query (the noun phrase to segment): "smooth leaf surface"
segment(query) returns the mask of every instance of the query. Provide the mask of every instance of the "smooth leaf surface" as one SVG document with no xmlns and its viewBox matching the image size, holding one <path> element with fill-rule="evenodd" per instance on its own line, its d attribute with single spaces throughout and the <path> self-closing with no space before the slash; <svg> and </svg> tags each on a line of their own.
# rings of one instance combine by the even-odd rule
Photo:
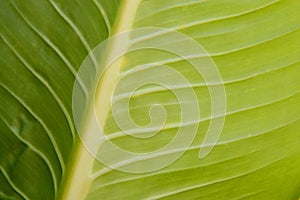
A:
<svg viewBox="0 0 300 200">
<path fill-rule="evenodd" d="M 223 200 L 243 199 L 286 199 L 297 200 L 300 195 L 299 145 L 300 127 L 300 78 L 300 38 L 300 2 L 296 0 L 201 0 L 197 1 L 187 0 L 124 0 L 120 1 L 104 0 L 40 0 L 4 0 L 0 2 L 1 34 L 0 67 L 0 199 L 187 199 Z M 185 126 L 199 125 L 197 134 L 192 144 L 177 161 L 158 171 L 138 174 L 121 172 L 108 167 L 91 157 L 79 140 L 72 116 L 72 92 L 77 71 L 88 53 L 102 41 L 120 32 L 144 27 L 160 27 L 180 32 L 192 38 L 206 49 L 221 73 L 226 91 L 226 107 L 225 124 L 219 140 L 209 155 L 203 159 L 199 159 L 199 152 L 210 123 L 211 103 L 209 88 L 202 76 L 196 73 L 185 60 L 176 58 L 170 54 L 147 49 L 127 54 L 123 61 L 104 81 L 112 87 L 118 84 L 125 85 L 151 75 L 151 69 L 136 69 L 143 64 L 160 62 L 177 71 L 188 80 L 197 96 L 200 109 L 199 121 L 187 122 Z M 171 91 L 153 84 L 138 88 L 137 95 L 132 96 L 128 107 L 119 109 L 120 116 L 129 110 L 133 121 L 142 127 L 138 130 L 127 130 L 137 136 L 147 135 L 150 131 L 143 127 L 151 122 L 148 112 L 152 104 L 163 105 L 168 116 L 165 125 L 156 136 L 146 140 L 122 135 L 109 106 L 104 106 L 107 112 L 96 106 L 98 117 L 105 121 L 105 130 L 113 143 L 126 150 L 136 152 L 152 152 L 171 142 L 180 126 L 180 108 L 173 91 L 184 92 L 188 89 L 182 84 L 174 85 Z M 142 168 L 149 158 L 137 160 L 127 160 L 125 165 L 138 164 Z M 99 106 L 104 98 L 109 99 L 111 94 L 109 89 L 100 90 Z M 159 163 L 167 159 L 173 152 L 150 157 Z M 142 42 L 160 37 L 148 35 Z M 129 95 L 114 96 L 115 102 Z M 179 45 L 178 41 L 169 40 L 170 44 Z M 172 79 L 168 74 L 160 74 L 165 77 Z"/>
</svg>

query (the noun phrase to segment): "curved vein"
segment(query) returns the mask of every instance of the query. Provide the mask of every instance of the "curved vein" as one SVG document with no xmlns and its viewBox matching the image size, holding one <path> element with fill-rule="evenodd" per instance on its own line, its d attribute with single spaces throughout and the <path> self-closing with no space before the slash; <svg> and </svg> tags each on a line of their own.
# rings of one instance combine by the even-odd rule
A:
<svg viewBox="0 0 300 200">
<path fill-rule="evenodd" d="M 244 50 L 252 48 L 260 45 L 282 37 L 286 36 L 295 32 L 299 30 L 300 29 L 300 25 L 278 35 L 273 36 L 260 41 L 255 43 L 250 43 L 252 44 L 245 45 L 239 48 L 237 48 L 230 50 L 217 53 L 212 53 L 209 55 L 215 57 L 219 56 L 222 56 L 233 53 Z"/>
<path fill-rule="evenodd" d="M 54 185 L 55 192 L 57 191 L 58 185 L 57 181 L 58 179 L 57 174 L 55 173 L 50 161 L 45 154 L 33 146 L 30 142 L 23 138 L 13 130 L 13 129 L 9 124 L 3 117 L 0 113 L 0 119 L 10 130 L 18 139 L 29 147 L 29 149 L 36 153 L 46 164 L 51 174 Z"/>
<path fill-rule="evenodd" d="M 49 83 L 32 68 L 25 60 L 10 43 L 1 35 L 0 35 L 3 41 L 19 60 L 26 68 L 27 70 L 31 72 L 31 74 L 39 80 L 45 87 L 49 92 L 56 102 L 61 110 L 64 114 L 64 116 L 66 119 L 67 120 L 69 129 L 70 129 L 73 141 L 74 143 L 75 136 L 75 132 L 71 116 L 70 115 L 62 101 L 57 95 L 54 90 Z"/>
<path fill-rule="evenodd" d="M 96 6 L 99 12 L 102 16 L 106 25 L 107 31 L 108 31 L 108 35 L 110 35 L 111 31 L 111 26 L 108 16 L 105 11 L 101 4 L 95 0 L 93 0 L 94 5 Z"/>
<path fill-rule="evenodd" d="M 59 161 L 63 174 L 65 170 L 65 164 L 62 156 L 59 150 L 59 148 L 54 137 L 53 136 L 51 132 L 42 119 L 32 111 L 30 107 L 21 99 L 12 91 L 6 86 L 2 84 L 0 84 L 0 88 L 1 87 L 9 94 L 14 98 L 27 110 L 29 114 L 31 114 L 34 119 L 38 122 L 45 131 L 50 140 L 52 145 L 55 150 L 57 156 L 60 162 Z"/>
<path fill-rule="evenodd" d="M 186 55 L 183 59 L 182 57 L 176 58 L 167 59 L 165 60 L 153 63 L 144 64 L 133 68 L 121 73 L 121 75 L 122 77 L 133 74 L 137 72 L 152 68 L 157 66 L 158 64 L 163 65 L 164 65 L 181 61 L 185 59 L 189 59 L 205 57 L 213 57 L 222 56 L 251 48 L 252 48 L 259 45 L 272 41 L 272 40 L 280 38 L 290 34 L 298 30 L 299 30 L 300 26 L 298 26 L 286 32 L 279 35 L 273 36 L 275 37 L 268 38 L 259 42 L 252 44 L 243 46 L 243 47 L 231 50 L 218 53 L 204 54 L 200 54 Z"/>
<path fill-rule="evenodd" d="M 10 185 L 15 191 L 17 193 L 24 199 L 26 200 L 30 200 L 30 198 L 17 187 L 10 178 L 8 174 L 6 172 L 2 167 L 3 166 L 0 166 L 0 170 L 6 179 L 7 181 Z"/>
<path fill-rule="evenodd" d="M 183 58 L 189 59 L 213 56 L 221 56 L 239 51 L 254 47 L 271 41 L 278 38 L 283 37 L 296 31 L 299 30 L 299 26 L 297 27 L 292 29 L 287 31 L 287 32 L 275 36 L 250 45 L 246 45 L 243 47 L 224 52 L 208 54 L 198 54 L 188 55 Z M 157 64 L 167 64 L 174 63 L 180 61 L 181 61 L 184 59 L 181 57 L 177 58 L 174 58 L 168 59 L 154 63 L 150 63 L 142 65 L 139 66 L 121 73 L 123 77 L 124 76 L 132 74 L 135 72 L 141 71 L 147 69 L 157 66 Z"/>
<path fill-rule="evenodd" d="M 0 198 L 3 198 L 5 200 L 20 200 L 18 199 L 14 196 L 12 196 L 3 192 L 4 191 L 0 191 Z"/>
<path fill-rule="evenodd" d="M 45 79 L 44 79 L 32 68 L 30 66 L 22 57 L 8 42 L 4 37 L 4 41 L 6 44 L 14 53 L 18 58 L 35 77 L 47 88 L 58 104 L 60 108 L 64 114 L 67 120 L 72 136 L 72 137 L 74 143 L 75 134 L 75 130 L 74 128 L 72 119 L 70 115 L 62 101 L 55 93 L 54 89 L 49 85 Z M 57 47 L 45 36 L 41 33 L 23 16 L 18 9 L 14 6 L 14 7 L 19 14 L 22 19 L 30 26 L 32 30 L 46 42 L 59 56 L 65 63 L 74 76 L 75 78 L 77 73 L 72 66 L 67 60 Z M 86 88 L 83 86 L 81 81 L 78 81 L 85 94 L 86 94 Z"/>
<path fill-rule="evenodd" d="M 95 57 L 94 54 L 89 54 L 93 51 L 92 50 L 88 43 L 84 37 L 83 35 L 78 28 L 73 22 L 72 20 L 68 18 L 68 17 L 57 5 L 53 0 L 48 0 L 54 9 L 62 18 L 72 29 L 77 35 L 84 46 L 86 48 L 87 52 L 91 58 L 94 65 L 95 69 L 97 69 L 97 62 Z"/>
<path fill-rule="evenodd" d="M 176 191 L 169 192 L 155 196 L 146 199 L 153 200 L 163 198 L 186 192 L 204 187 L 228 181 L 240 178 L 256 172 L 262 170 L 267 167 L 283 160 L 287 158 L 288 157 L 284 156 L 283 157 L 276 160 L 268 163 L 257 168 L 237 175 L 221 179 L 202 184 L 195 185 L 188 187 L 176 190 Z"/>
<path fill-rule="evenodd" d="M 19 15 L 22 20 L 30 27 L 32 31 L 40 37 L 47 45 L 53 49 L 53 50 L 63 62 L 64 62 L 68 69 L 74 77 L 75 78 L 77 78 L 77 72 L 74 68 L 72 64 L 70 62 L 55 44 L 45 35 L 36 28 L 22 13 L 17 7 L 13 1 L 12 3 L 13 7 Z M 87 94 L 87 90 L 80 79 L 78 80 L 79 84 L 85 94 Z"/>
<path fill-rule="evenodd" d="M 242 196 L 235 199 L 233 200 L 240 200 L 255 196 L 255 195 L 265 192 L 265 190 L 261 190 L 259 191 L 253 192 L 249 194 L 245 195 Z"/>
<path fill-rule="evenodd" d="M 208 1 L 206 0 L 201 0 L 199 1 L 183 2 L 176 4 L 172 5 L 172 3 L 170 6 L 166 5 L 166 6 L 151 13 L 149 13 L 146 15 L 145 15 L 141 18 L 136 21 L 141 21 L 150 16 L 152 16 L 159 13 L 168 11 L 175 8 L 179 8 L 193 5 L 195 5 Z"/>
<path fill-rule="evenodd" d="M 163 175 L 169 173 L 174 173 L 176 172 L 189 170 L 202 168 L 204 167 L 221 164 L 226 162 L 235 160 L 252 154 L 256 152 L 249 152 L 247 153 L 222 160 L 221 160 L 204 165 L 198 166 L 189 167 L 185 168 L 178 168 L 173 170 L 159 171 L 149 174 L 145 174 L 137 177 L 129 178 L 121 180 L 113 181 L 107 184 L 104 184 L 98 187 L 97 186 L 97 190 L 105 187 L 109 187 L 114 185 L 131 181 L 133 181 L 150 177 Z M 199 149 L 202 146 L 198 145 L 197 146 L 193 146 L 188 149 L 189 150 L 183 149 L 183 148 L 175 152 L 169 152 L 168 154 L 164 154 L 166 155 L 182 151 L 190 151 Z M 94 181 L 98 179 L 96 178 L 100 178 L 100 176 L 96 177 L 93 178 L 95 178 Z M 100 175 L 103 175 L 107 173 L 104 173 Z"/>
<path fill-rule="evenodd" d="M 276 0 L 261 6 L 254 9 L 249 10 L 235 14 L 218 17 L 205 20 L 194 21 L 190 23 L 186 23 L 183 27 L 182 25 L 177 26 L 169 27 L 170 30 L 181 30 L 195 26 L 196 26 L 212 22 L 216 22 L 217 21 L 229 19 L 242 16 L 245 15 L 256 12 L 260 10 L 268 7 L 279 2 L 280 2 L 280 0 Z M 152 37 L 151 36 L 152 34 L 147 35 L 149 36 L 148 39 Z M 135 23 L 137 23 L 142 20 L 139 20 Z M 142 39 L 141 41 L 143 41 Z"/>
<path fill-rule="evenodd" d="M 285 124 L 282 124 L 278 126 L 253 135 L 248 136 L 239 138 L 216 143 L 217 144 L 195 145 L 188 148 L 188 149 L 184 148 L 180 148 L 174 149 L 167 151 L 154 154 L 150 156 L 145 156 L 141 159 L 132 160 L 128 160 L 121 163 L 117 163 L 115 167 L 122 167 L 131 164 L 135 162 L 146 160 L 153 158 L 167 155 L 177 153 L 184 151 L 190 151 L 195 150 L 212 145 L 217 146 L 227 145 L 233 143 L 242 141 L 258 137 L 264 134 L 270 133 L 272 132 L 283 128 L 299 122 L 300 118 L 299 118 Z M 108 173 L 113 171 L 115 169 L 109 168 L 105 168 L 91 175 L 91 177 L 94 181 L 104 175 Z M 163 173 L 173 172 L 171 171 L 167 171 L 165 172 L 160 172 L 131 179 L 127 179 L 119 181 L 114 182 L 103 186 L 111 185 L 115 184 L 134 180 L 140 178 L 152 176 L 159 174 L 165 174 Z M 179 169 L 182 170 L 186 170 L 190 168 L 185 168 L 183 169 Z M 217 164 L 220 162 L 215 162 L 217 163 L 213 163 L 213 164 Z M 174 171 L 178 171 L 178 168 L 177 170 Z"/>
<path fill-rule="evenodd" d="M 203 122 L 212 120 L 224 117 L 243 112 L 272 105 L 273 104 L 287 100 L 291 98 L 300 93 L 300 89 L 296 91 L 290 95 L 265 103 L 239 109 L 229 112 L 226 113 L 222 115 L 208 117 L 193 121 L 186 122 L 182 122 L 177 124 L 172 124 L 168 125 L 163 128 L 158 127 L 146 128 L 136 129 L 126 130 L 126 134 L 122 131 L 116 132 L 112 134 L 106 135 L 107 139 L 111 140 L 130 135 L 145 133 L 151 132 L 159 130 L 159 131 L 163 131 L 176 128 L 188 126 L 196 124 Z"/>
<path fill-rule="evenodd" d="M 251 13 L 257 11 L 257 10 L 253 9 L 255 10 L 250 10 L 243 13 L 241 13 L 237 15 L 231 15 L 224 17 L 220 17 L 207 20 L 202 20 L 200 23 L 199 20 L 197 26 L 198 25 L 204 24 L 212 22 L 216 22 L 216 21 L 228 19 L 237 17 Z M 166 33 L 163 31 L 159 33 L 157 33 L 149 34 L 145 36 L 141 36 L 140 38 L 136 38 L 135 41 L 139 41 L 138 42 L 147 40 L 157 36 L 160 36 Z M 280 0 L 276 0 L 259 8 L 258 9 L 258 10 L 261 9 L 268 7 L 273 4 L 274 4 L 281 1 Z M 174 27 L 168 28 L 171 30 L 180 30 L 184 29 L 189 28 L 189 27 L 183 26 L 185 27 L 179 26 Z M 190 27 L 195 26 L 197 25 L 195 25 L 191 25 Z M 133 44 L 137 43 L 135 42 L 131 43 Z M 191 22 L 190 24 L 192 24 Z"/>
<path fill-rule="evenodd" d="M 300 60 L 297 60 L 297 61 L 289 63 L 289 64 L 273 68 L 274 69 L 268 69 L 264 71 L 259 72 L 250 74 L 250 75 L 233 79 L 219 83 L 204 83 L 185 85 L 178 85 L 172 86 L 168 88 L 162 87 L 155 87 L 143 89 L 136 92 L 132 94 L 133 93 L 126 93 L 118 95 L 113 97 L 113 103 L 114 103 L 123 99 L 131 98 L 149 94 L 156 92 L 160 92 L 170 90 L 168 89 L 174 90 L 179 89 L 192 88 L 207 87 L 214 86 L 231 84 L 245 81 L 255 77 L 264 75 L 272 72 L 279 71 L 294 65 L 300 63 Z M 166 63 L 161 63 L 164 64 L 168 64 Z M 122 76 L 125 77 L 126 75 Z M 158 64 L 153 64 L 156 65 Z"/>
<path fill-rule="evenodd" d="M 219 17 L 207 20 L 193 21 L 195 22 L 188 23 L 183 26 L 170 27 L 172 28 L 170 29 L 179 30 L 180 30 L 195 26 L 207 23 L 214 22 L 222 20 L 231 19 L 236 17 L 240 17 L 241 16 L 250 14 L 266 8 L 275 4 L 281 1 L 279 0 L 274 0 L 276 1 L 271 1 L 271 2 L 261 6 L 254 9 L 253 9 L 239 13 L 225 16 L 221 17 Z"/>
</svg>

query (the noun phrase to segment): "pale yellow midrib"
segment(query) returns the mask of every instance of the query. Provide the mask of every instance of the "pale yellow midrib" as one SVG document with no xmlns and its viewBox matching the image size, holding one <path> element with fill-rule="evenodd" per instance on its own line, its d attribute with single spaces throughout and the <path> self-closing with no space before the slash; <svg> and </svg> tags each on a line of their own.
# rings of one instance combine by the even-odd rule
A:
<svg viewBox="0 0 300 200">
<path fill-rule="evenodd" d="M 73 155 L 69 164 L 70 168 L 69 173 L 65 175 L 65 179 L 62 184 L 62 189 L 58 195 L 56 199 L 69 200 L 80 200 L 85 199 L 86 195 L 88 194 L 89 188 L 92 182 L 90 178 L 90 174 L 94 163 L 94 159 L 88 152 L 79 139 L 78 139 L 75 146 Z M 121 59 L 115 63 L 107 70 L 102 79 L 97 90 L 95 99 L 97 100 L 96 105 L 97 109 L 97 113 L 101 113 L 98 117 L 100 124 L 104 124 L 105 120 L 110 108 L 110 98 L 112 94 L 113 88 L 116 83 L 121 67 Z M 116 23 L 112 30 L 112 35 L 114 35 L 131 29 L 133 24 L 136 12 L 141 0 L 121 0 L 121 2 L 116 19 Z M 108 56 L 110 56 L 110 52 L 113 52 L 114 48 L 118 48 L 117 47 L 121 41 L 114 41 L 108 48 Z M 85 121 L 88 121 L 90 117 L 90 114 L 86 114 Z M 86 134 L 85 130 L 89 130 L 89 127 L 84 127 L 82 131 Z"/>
<path fill-rule="evenodd" d="M 104 124 L 106 116 L 110 108 L 110 98 L 112 94 L 114 87 L 116 84 L 122 64 L 122 59 L 123 58 L 119 59 L 110 66 L 105 73 L 97 89 L 95 98 L 96 100 L 96 105 L 98 115 L 98 119 L 101 124 Z M 141 0 L 123 0 L 123 5 L 120 6 L 124 8 L 122 10 L 122 14 L 119 14 L 116 19 L 116 22 L 119 22 L 116 27 L 117 28 L 112 30 L 112 36 L 122 32 L 128 31 L 132 29 L 133 24 L 136 11 Z M 117 38 L 113 40 L 109 46 L 109 50 L 108 57 L 110 56 L 114 58 L 119 55 L 114 55 L 114 49 L 121 47 L 126 49 L 127 42 Z M 120 37 L 123 39 L 125 37 Z"/>
</svg>

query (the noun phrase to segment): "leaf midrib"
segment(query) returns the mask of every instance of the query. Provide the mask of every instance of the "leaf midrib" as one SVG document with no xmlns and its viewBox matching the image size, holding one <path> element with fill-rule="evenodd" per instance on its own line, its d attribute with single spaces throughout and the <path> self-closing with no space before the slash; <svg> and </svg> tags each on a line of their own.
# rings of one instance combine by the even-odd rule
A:
<svg viewBox="0 0 300 200">
<path fill-rule="evenodd" d="M 85 198 L 89 190 L 89 188 L 92 182 L 91 176 L 90 176 L 93 165 L 95 159 L 86 149 L 83 145 L 78 137 L 77 138 L 72 152 L 74 152 L 68 164 L 68 169 L 66 173 L 63 178 L 59 192 L 56 199 L 73 200 L 78 199 L 80 200 Z M 121 67 L 121 58 L 120 61 L 113 64 L 105 73 L 103 77 L 100 82 L 96 95 L 95 99 L 97 99 L 98 111 L 97 113 L 101 113 L 98 118 L 100 124 L 104 124 L 107 114 L 110 108 L 110 98 L 112 94 L 112 90 L 117 80 Z M 137 9 L 141 1 L 142 0 L 132 0 L 128 1 L 121 1 L 117 14 L 116 20 L 114 25 L 112 28 L 111 36 L 115 35 L 122 32 L 130 30 L 132 27 Z M 111 54 L 118 45 L 123 45 L 118 42 L 123 42 L 117 40 L 111 44 L 108 48 L 108 56 L 111 56 Z M 79 131 L 83 131 L 83 135 L 88 135 L 87 130 L 89 130 L 88 124 Z M 88 113 L 84 121 L 89 121 L 90 116 Z M 95 107 L 92 104 L 91 107 Z"/>
</svg>

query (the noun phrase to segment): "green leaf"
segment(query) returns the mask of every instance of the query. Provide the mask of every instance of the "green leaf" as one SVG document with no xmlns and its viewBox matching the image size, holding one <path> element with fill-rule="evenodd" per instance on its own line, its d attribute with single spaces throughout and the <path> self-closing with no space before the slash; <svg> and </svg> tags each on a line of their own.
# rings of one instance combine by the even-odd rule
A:
<svg viewBox="0 0 300 200">
<path fill-rule="evenodd" d="M 1 0 L 0 5 L 0 67 L 0 199 L 179 199 L 230 200 L 234 199 L 277 200 L 287 199 L 296 200 L 300 195 L 299 145 L 300 127 L 300 61 L 300 2 L 296 0 L 197 0 L 125 0 L 121 1 L 111 0 Z M 85 142 L 94 142 L 92 113 L 93 109 L 106 135 L 114 145 L 129 152 L 138 153 L 142 157 L 121 157 L 109 146 L 97 146 L 93 151 Z M 217 67 L 223 82 L 208 81 L 205 73 L 201 74 L 191 64 L 202 63 L 210 71 Z M 185 146 L 184 140 L 164 152 L 164 147 L 177 138 L 179 129 L 189 138 L 196 129 L 192 144 Z M 115 58 L 118 52 L 153 45 L 157 48 L 145 48 L 130 52 L 116 60 L 104 73 L 99 82 L 100 74 L 109 60 Z M 226 90 L 226 98 L 217 105 L 226 105 L 226 112 L 214 113 L 214 98 L 222 100 L 222 88 Z M 209 130 L 216 131 L 212 125 L 215 121 L 221 124 L 225 120 L 220 136 L 210 137 Z M 158 48 L 175 48 L 195 63 L 190 63 L 182 57 Z M 133 93 L 127 90 L 140 83 L 148 82 L 152 77 L 155 82 L 138 87 Z M 157 80 L 168 82 L 171 87 L 167 88 L 158 85 Z M 73 96 L 77 87 L 82 89 L 81 97 Z M 83 105 L 87 106 L 77 116 L 75 111 Z M 186 119 L 183 114 L 182 107 L 189 109 Z M 178 74 L 172 74 L 160 63 L 165 65 Z M 199 158 L 199 152 L 207 152 L 203 158 Z M 99 45 L 114 35 L 115 39 Z M 107 165 L 106 160 L 111 161 L 116 165 Z M 150 171 L 145 169 L 156 169 L 157 165 L 164 167 Z M 128 173 L 132 169 L 142 173 Z M 198 53 L 195 44 L 202 48 Z M 95 99 L 91 89 L 96 89 Z M 123 33 L 127 31 L 131 31 L 129 35 Z"/>
</svg>

